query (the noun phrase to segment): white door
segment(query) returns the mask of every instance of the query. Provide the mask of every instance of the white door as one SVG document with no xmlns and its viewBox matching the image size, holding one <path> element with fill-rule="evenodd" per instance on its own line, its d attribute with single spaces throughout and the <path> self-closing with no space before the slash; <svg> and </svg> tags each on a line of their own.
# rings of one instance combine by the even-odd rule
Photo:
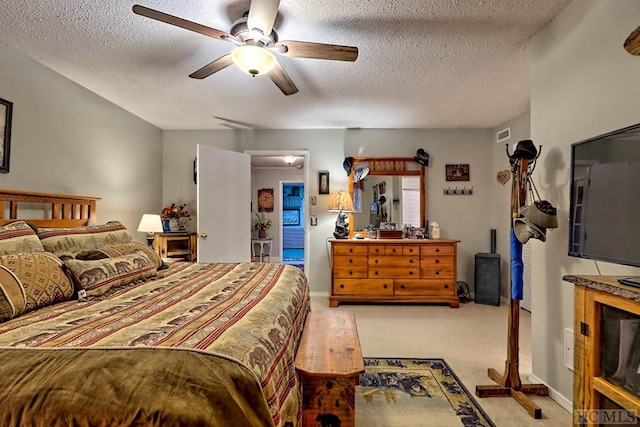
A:
<svg viewBox="0 0 640 427">
<path fill-rule="evenodd" d="M 250 158 L 248 154 L 228 151 L 202 145 L 197 145 L 197 194 L 198 262 L 249 262 L 251 258 L 251 172 Z"/>
</svg>

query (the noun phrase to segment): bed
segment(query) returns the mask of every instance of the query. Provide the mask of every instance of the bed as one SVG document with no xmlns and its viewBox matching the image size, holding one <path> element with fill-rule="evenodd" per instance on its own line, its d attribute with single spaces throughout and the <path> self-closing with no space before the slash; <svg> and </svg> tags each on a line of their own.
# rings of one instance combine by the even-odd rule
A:
<svg viewBox="0 0 640 427">
<path fill-rule="evenodd" d="M 266 263 L 219 263 L 163 262 L 146 245 L 134 241 L 121 223 L 95 224 L 97 198 L 0 190 L 3 207 L 0 222 L 0 389 L 0 423 L 4 426 L 99 426 L 297 426 L 301 420 L 301 389 L 293 361 L 310 306 L 308 283 L 302 271 L 289 265 Z M 36 206 L 26 211 L 44 210 L 44 217 L 20 222 L 24 203 Z"/>
</svg>

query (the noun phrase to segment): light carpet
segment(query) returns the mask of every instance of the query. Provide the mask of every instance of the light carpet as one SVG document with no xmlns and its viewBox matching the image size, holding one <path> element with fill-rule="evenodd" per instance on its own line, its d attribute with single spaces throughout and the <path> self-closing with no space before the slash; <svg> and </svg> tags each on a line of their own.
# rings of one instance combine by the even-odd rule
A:
<svg viewBox="0 0 640 427">
<path fill-rule="evenodd" d="M 418 427 L 422 426 L 439 427 L 470 426 L 495 427 L 495 425 L 443 359 L 365 358 L 365 373 L 360 376 L 360 385 L 356 387 L 356 427 Z"/>
</svg>

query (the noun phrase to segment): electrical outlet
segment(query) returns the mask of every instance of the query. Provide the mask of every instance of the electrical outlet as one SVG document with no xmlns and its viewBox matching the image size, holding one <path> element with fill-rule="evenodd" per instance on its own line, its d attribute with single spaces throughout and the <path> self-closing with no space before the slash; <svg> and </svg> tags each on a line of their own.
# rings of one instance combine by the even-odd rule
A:
<svg viewBox="0 0 640 427">
<path fill-rule="evenodd" d="M 310 208 L 310 212 L 311 216 L 315 217 L 317 215 L 317 211 L 315 206 L 313 206 Z"/>
<path fill-rule="evenodd" d="M 565 366 L 572 371 L 574 370 L 573 362 L 574 360 L 574 334 L 573 329 L 565 328 L 564 332 L 564 350 Z"/>
</svg>

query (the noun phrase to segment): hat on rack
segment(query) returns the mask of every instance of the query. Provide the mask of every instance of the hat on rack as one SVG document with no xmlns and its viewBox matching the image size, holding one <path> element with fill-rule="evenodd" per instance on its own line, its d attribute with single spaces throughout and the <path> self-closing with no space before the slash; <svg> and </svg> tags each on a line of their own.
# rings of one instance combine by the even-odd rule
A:
<svg viewBox="0 0 640 427">
<path fill-rule="evenodd" d="M 425 150 L 421 148 L 419 149 L 418 149 L 415 157 L 414 158 L 415 161 L 424 166 L 428 166 L 429 160 L 429 154 L 425 152 Z"/>
<path fill-rule="evenodd" d="M 343 162 L 343 167 L 348 176 L 350 176 L 353 164 L 353 157 L 346 157 Z"/>
<path fill-rule="evenodd" d="M 541 201 L 536 201 L 531 205 L 524 206 L 520 210 L 520 214 L 530 222 L 540 227 L 549 228 L 558 228 L 557 209 L 551 205 L 547 200 L 543 200 Z"/>
<path fill-rule="evenodd" d="M 546 239 L 546 228 L 538 226 L 527 219 L 528 218 L 515 218 L 513 228 L 516 238 L 524 245 L 528 240 L 532 238 L 540 240 L 545 243 Z"/>
<path fill-rule="evenodd" d="M 386 201 L 386 197 L 384 196 L 380 196 L 378 200 L 381 205 L 385 203 Z"/>
<path fill-rule="evenodd" d="M 537 150 L 532 140 L 526 139 L 528 140 L 523 140 L 518 143 L 514 152 L 511 158 L 523 158 L 528 160 L 532 160 L 536 158 L 537 154 Z"/>
<path fill-rule="evenodd" d="M 354 183 L 358 183 L 362 180 L 367 176 L 369 172 L 369 168 L 364 167 L 366 168 L 359 168 L 355 170 L 353 181 Z"/>
</svg>

